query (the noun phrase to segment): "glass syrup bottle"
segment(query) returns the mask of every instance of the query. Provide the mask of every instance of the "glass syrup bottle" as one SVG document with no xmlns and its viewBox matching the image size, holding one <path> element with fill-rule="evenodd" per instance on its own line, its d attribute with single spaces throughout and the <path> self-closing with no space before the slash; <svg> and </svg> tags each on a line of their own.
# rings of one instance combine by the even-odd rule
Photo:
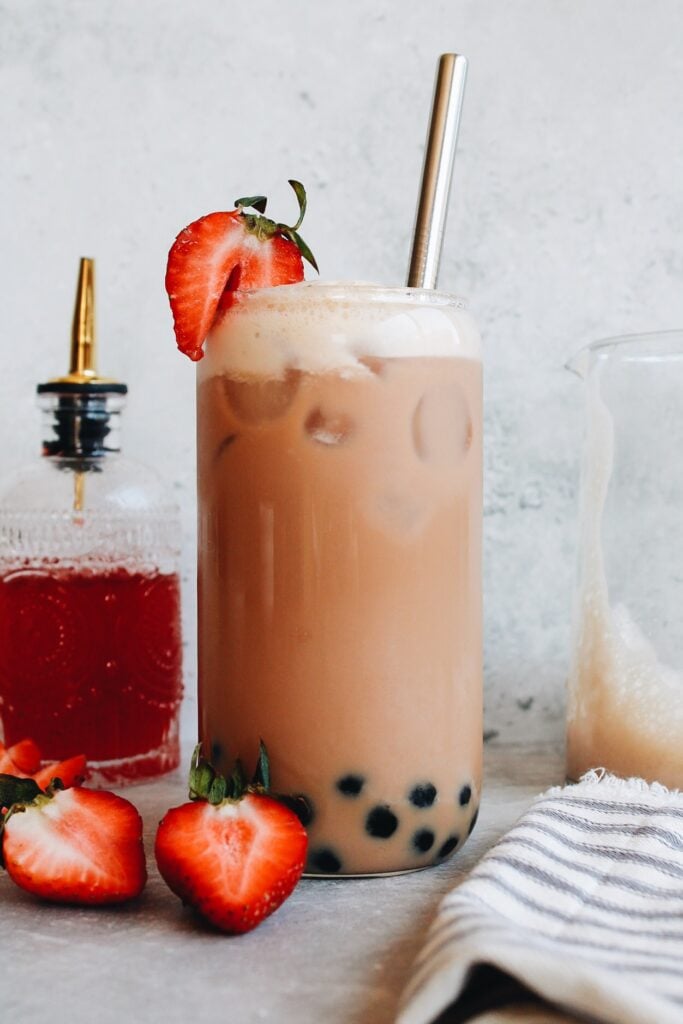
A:
<svg viewBox="0 0 683 1024">
<path fill-rule="evenodd" d="M 120 455 L 119 422 L 128 386 L 97 374 L 94 305 L 94 260 L 81 259 L 68 374 L 37 386 L 38 401 L 43 414 L 42 456 L 0 485 L 0 738 L 8 746 L 28 736 L 36 741 L 46 762 L 86 753 L 95 784 L 120 784 L 148 779 L 173 769 L 179 762 L 178 718 L 182 692 L 178 511 L 155 472 Z"/>
</svg>

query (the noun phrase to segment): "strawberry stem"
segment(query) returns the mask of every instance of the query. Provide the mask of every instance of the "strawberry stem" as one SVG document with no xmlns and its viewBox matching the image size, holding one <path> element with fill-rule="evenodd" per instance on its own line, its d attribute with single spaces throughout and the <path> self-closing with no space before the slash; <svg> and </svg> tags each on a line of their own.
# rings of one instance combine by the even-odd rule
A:
<svg viewBox="0 0 683 1024">
<path fill-rule="evenodd" d="M 38 784 L 31 778 L 18 777 L 7 774 L 0 774 L 0 807 L 6 807 L 10 809 L 16 804 L 30 804 L 43 792 Z"/>
<path fill-rule="evenodd" d="M 264 216 L 268 198 L 264 196 L 251 196 L 236 200 L 234 205 L 238 209 L 247 230 L 263 241 L 278 235 L 287 239 L 295 245 L 303 258 L 319 273 L 319 268 L 311 250 L 298 233 L 306 212 L 307 206 L 306 191 L 302 183 L 294 179 L 290 179 L 288 183 L 295 193 L 299 208 L 299 215 L 295 224 L 290 226 L 280 222 L 276 222 Z M 246 213 L 248 209 L 255 209 L 258 213 Z"/>
<path fill-rule="evenodd" d="M 5 826 L 14 813 L 25 811 L 25 807 L 37 803 L 39 798 L 47 799 L 52 794 L 43 792 L 34 779 L 14 776 L 2 773 L 0 779 L 0 866 L 5 866 L 2 857 L 2 835 Z"/>
<path fill-rule="evenodd" d="M 267 792 L 270 781 L 268 758 L 265 746 L 260 740 L 258 761 L 252 782 L 249 783 L 241 761 L 237 759 L 230 777 L 224 776 L 215 770 L 209 761 L 202 756 L 202 745 L 198 744 L 194 749 L 191 760 L 188 784 L 190 800 L 204 800 L 213 805 L 218 805 L 227 800 L 238 801 L 248 792 Z"/>
</svg>

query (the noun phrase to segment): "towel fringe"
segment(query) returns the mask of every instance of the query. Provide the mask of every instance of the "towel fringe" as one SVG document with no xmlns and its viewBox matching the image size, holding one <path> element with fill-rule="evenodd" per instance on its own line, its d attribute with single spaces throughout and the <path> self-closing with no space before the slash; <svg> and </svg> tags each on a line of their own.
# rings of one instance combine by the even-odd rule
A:
<svg viewBox="0 0 683 1024">
<path fill-rule="evenodd" d="M 592 788 L 599 786 L 601 790 L 609 789 L 620 795 L 635 794 L 645 794 L 662 799 L 678 799 L 683 795 L 681 790 L 669 788 L 658 782 L 650 782 L 638 777 L 623 778 L 610 773 L 605 767 L 599 767 L 585 773 L 576 784 L 568 786 L 556 786 L 544 792 L 539 798 L 554 797 L 564 792 L 576 791 L 580 788 Z"/>
</svg>

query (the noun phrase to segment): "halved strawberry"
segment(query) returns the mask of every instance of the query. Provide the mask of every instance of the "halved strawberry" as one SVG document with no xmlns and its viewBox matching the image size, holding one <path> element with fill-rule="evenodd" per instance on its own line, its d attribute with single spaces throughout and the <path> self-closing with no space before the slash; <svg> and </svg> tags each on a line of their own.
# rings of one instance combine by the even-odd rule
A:
<svg viewBox="0 0 683 1024">
<path fill-rule="evenodd" d="M 13 775 L 30 775 L 40 767 L 41 757 L 40 751 L 36 743 L 30 738 L 22 740 L 8 748 L 4 748 L 0 743 L 0 773 L 5 773 Z"/>
<path fill-rule="evenodd" d="M 34 780 L 14 778 L 0 775 L 0 801 L 10 809 L 5 815 L 2 836 L 2 853 L 4 866 L 15 883 L 25 890 L 50 901 L 93 905 L 119 903 L 139 896 L 147 879 L 142 838 L 142 821 L 135 807 L 128 801 L 108 792 L 76 788 L 42 792 Z"/>
<path fill-rule="evenodd" d="M 302 256 L 317 270 L 314 257 L 298 232 L 306 210 L 306 193 L 300 182 L 289 180 L 299 203 L 299 218 L 294 226 L 277 223 L 264 216 L 267 200 L 263 195 L 235 200 L 235 211 L 211 213 L 194 222 L 180 232 L 169 253 L 165 282 L 174 318 L 174 327 L 178 348 L 195 361 L 202 358 L 202 346 L 214 322 L 229 306 L 232 292 L 300 282 L 304 276 Z M 257 213 L 244 212 L 251 208 Z"/>
<path fill-rule="evenodd" d="M 80 785 L 87 776 L 86 759 L 85 755 L 81 754 L 62 761 L 46 765 L 33 774 L 32 778 L 37 782 L 41 789 L 45 790 L 55 779 L 59 779 L 64 789 Z"/>
<path fill-rule="evenodd" d="M 82 754 L 61 761 L 49 764 L 41 768 L 41 753 L 36 743 L 28 737 L 7 749 L 0 743 L 0 774 L 33 778 L 44 791 L 54 779 L 59 778 L 62 789 L 81 784 L 87 776 L 86 757 Z"/>
<path fill-rule="evenodd" d="M 239 766 L 229 781 L 218 775 L 200 756 L 199 747 L 195 750 L 190 776 L 190 802 L 169 810 L 159 825 L 155 845 L 155 854 L 159 871 L 173 892 L 219 929 L 231 933 L 242 933 L 250 930 L 279 907 L 291 893 L 303 872 L 307 847 L 306 833 L 297 816 L 287 807 L 265 794 L 268 778 L 265 751 L 262 747 L 260 784 L 245 787 Z"/>
</svg>

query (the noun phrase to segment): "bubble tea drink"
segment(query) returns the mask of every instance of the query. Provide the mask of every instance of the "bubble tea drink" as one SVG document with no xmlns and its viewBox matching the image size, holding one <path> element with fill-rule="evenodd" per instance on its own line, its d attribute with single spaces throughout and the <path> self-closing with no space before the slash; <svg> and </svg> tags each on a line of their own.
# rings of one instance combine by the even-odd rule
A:
<svg viewBox="0 0 683 1024">
<path fill-rule="evenodd" d="M 271 788 L 299 815 L 308 832 L 308 871 L 323 874 L 359 874 L 411 870 L 443 860 L 463 843 L 476 821 L 481 781 L 481 370 L 478 332 L 461 301 L 421 288 L 384 289 L 358 284 L 304 285 L 302 256 L 315 263 L 297 231 L 306 206 L 303 187 L 293 181 L 301 216 L 291 229 L 264 217 L 264 197 L 237 200 L 235 212 L 208 214 L 181 232 L 170 252 L 166 280 L 179 348 L 198 364 L 198 638 L 200 735 L 205 755 L 227 776 L 237 759 L 251 768 L 263 739 L 270 755 Z M 258 841 L 247 823 L 241 846 L 252 850 Z"/>
<path fill-rule="evenodd" d="M 478 336 L 471 318 L 456 299 L 433 292 L 339 285 L 297 285 L 242 294 L 209 336 L 198 374 L 199 596 L 199 688 L 201 735 L 216 764 L 227 771 L 236 755 L 252 765 L 262 736 L 269 750 L 274 789 L 298 797 L 310 837 L 308 870 L 329 873 L 381 872 L 421 867 L 446 856 L 463 842 L 474 822 L 480 789 L 481 697 L 480 523 L 481 519 L 481 373 Z"/>
</svg>

